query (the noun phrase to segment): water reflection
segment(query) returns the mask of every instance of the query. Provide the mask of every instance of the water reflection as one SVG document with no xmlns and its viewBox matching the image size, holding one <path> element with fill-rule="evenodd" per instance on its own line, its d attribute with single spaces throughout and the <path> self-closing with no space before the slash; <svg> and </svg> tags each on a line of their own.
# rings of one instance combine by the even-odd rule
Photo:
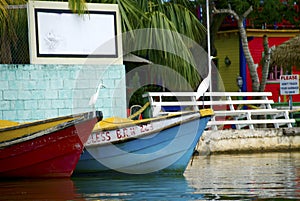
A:
<svg viewBox="0 0 300 201">
<path fill-rule="evenodd" d="M 184 176 L 182 175 L 138 175 L 134 176 L 122 174 L 118 175 L 97 175 L 82 177 L 75 177 L 63 179 L 32 179 L 12 180 L 0 181 L 0 200 L 125 200 L 174 200 L 189 200 L 200 199 L 203 197 L 199 194 L 193 194 L 194 188 L 189 187 Z"/>
<path fill-rule="evenodd" d="M 135 175 L 131 176 L 122 174 L 118 175 L 98 175 L 79 177 L 73 177 L 65 179 L 35 179 L 13 180 L 0 181 L 0 200 L 300 200 L 300 152 L 293 152 L 291 153 L 276 153 L 254 154 L 232 155 L 214 155 L 206 157 L 194 157 L 192 165 L 187 170 L 183 176 L 177 175 Z"/>
<path fill-rule="evenodd" d="M 84 178 L 80 177 L 72 178 L 77 188 L 77 192 L 81 194 L 81 196 L 90 199 L 109 199 L 116 200 L 114 199 L 137 200 L 181 200 L 189 200 L 200 199 L 203 197 L 199 194 L 197 195 L 192 193 L 194 189 L 189 187 L 184 176 L 176 175 L 127 175 L 122 174 L 118 175 L 97 176 L 92 179 L 89 177 Z"/>
<path fill-rule="evenodd" d="M 73 181 L 68 178 L 63 179 L 33 179 L 11 180 L 0 181 L 0 200 L 40 200 L 38 201 L 47 200 L 75 200 L 73 199 L 81 200 L 76 192 Z"/>
<path fill-rule="evenodd" d="M 201 156 L 193 160 L 193 164 L 185 173 L 186 178 L 190 186 L 195 187 L 195 193 L 202 194 L 220 199 L 225 198 L 243 198 L 254 198 L 256 197 L 261 199 L 266 198 L 273 198 L 300 199 L 300 152 L 294 152 L 292 153 L 268 153 L 260 154 L 226 155 L 215 155 L 204 157 Z"/>
</svg>

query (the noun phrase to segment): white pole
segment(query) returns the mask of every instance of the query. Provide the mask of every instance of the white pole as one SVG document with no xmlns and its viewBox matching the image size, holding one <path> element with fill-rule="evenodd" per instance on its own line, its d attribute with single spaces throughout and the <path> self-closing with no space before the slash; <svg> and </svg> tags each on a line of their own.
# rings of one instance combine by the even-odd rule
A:
<svg viewBox="0 0 300 201">
<path fill-rule="evenodd" d="M 210 36 L 210 25 L 209 14 L 210 16 L 209 7 L 209 0 L 206 0 L 206 10 L 207 14 L 206 12 L 207 20 L 207 37 L 208 53 L 207 51 L 208 59 L 208 70 L 209 70 L 208 74 L 211 76 L 209 80 L 209 91 L 212 92 L 212 86 L 211 82 L 212 83 L 211 64 L 212 60 L 211 59 L 211 53 Z M 212 102 L 212 97 L 210 97 L 210 98 Z"/>
</svg>

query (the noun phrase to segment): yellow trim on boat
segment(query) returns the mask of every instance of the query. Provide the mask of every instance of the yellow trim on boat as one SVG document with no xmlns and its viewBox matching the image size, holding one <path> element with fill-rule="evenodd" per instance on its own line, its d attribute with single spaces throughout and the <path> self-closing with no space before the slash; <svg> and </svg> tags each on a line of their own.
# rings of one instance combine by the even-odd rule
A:
<svg viewBox="0 0 300 201">
<path fill-rule="evenodd" d="M 212 109 L 208 108 L 209 109 L 203 109 L 199 110 L 199 112 L 201 116 L 201 117 L 214 115 L 214 111 Z"/>
<path fill-rule="evenodd" d="M 191 112 L 189 111 L 182 111 L 184 112 L 173 113 L 169 113 L 168 115 L 151 118 L 149 118 L 138 120 L 133 120 L 126 118 L 116 117 L 112 117 L 104 119 L 96 124 L 94 127 L 93 132 L 101 131 L 106 130 L 114 130 L 123 127 L 129 126 L 135 124 L 143 123 L 153 121 L 160 119 L 171 118 L 169 117 L 181 115 L 186 114 Z M 214 113 L 212 109 L 200 109 L 199 112 L 201 117 L 210 116 L 214 115 Z"/>
<path fill-rule="evenodd" d="M 96 124 L 93 130 L 93 131 L 102 130 L 111 130 L 116 129 L 121 126 L 128 125 L 129 125 L 133 124 L 134 120 L 131 120 L 127 118 L 115 117 L 112 117 L 104 119 Z"/>
<path fill-rule="evenodd" d="M 69 118 L 65 119 L 61 119 L 57 121 L 51 122 L 41 122 L 41 124 L 38 124 L 30 125 L 27 127 L 23 127 L 23 125 L 26 125 L 26 123 L 22 124 L 19 124 L 16 122 L 12 123 L 11 121 L 1 120 L 1 124 L 2 122 L 0 129 L 5 129 L 11 127 L 16 127 L 15 129 L 0 131 L 0 143 L 6 141 L 26 136 L 40 131 L 45 130 L 60 124 L 63 123 L 64 123 L 72 120 L 76 118 Z M 4 124 L 6 121 L 7 125 L 5 126 Z M 20 126 L 22 125 L 22 127 L 18 128 L 18 126 Z"/>
<path fill-rule="evenodd" d="M 0 128 L 2 128 L 14 126 L 19 125 L 19 122 L 17 122 L 6 120 L 0 120 Z"/>
</svg>

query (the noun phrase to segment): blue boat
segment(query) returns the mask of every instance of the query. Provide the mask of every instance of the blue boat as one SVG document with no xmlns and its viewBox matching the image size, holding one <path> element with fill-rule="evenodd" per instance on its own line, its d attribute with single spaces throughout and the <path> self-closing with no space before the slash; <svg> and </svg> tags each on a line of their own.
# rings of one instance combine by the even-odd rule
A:
<svg viewBox="0 0 300 201">
<path fill-rule="evenodd" d="M 86 173 L 119 172 L 119 173 L 132 174 L 170 173 L 183 174 L 189 163 L 200 137 L 205 129 L 208 122 L 213 114 L 212 109 L 203 109 L 196 111 L 184 111 L 141 120 L 132 120 L 115 117 L 104 119 L 96 124 L 93 131 L 85 145 L 85 149 L 73 174 Z"/>
</svg>

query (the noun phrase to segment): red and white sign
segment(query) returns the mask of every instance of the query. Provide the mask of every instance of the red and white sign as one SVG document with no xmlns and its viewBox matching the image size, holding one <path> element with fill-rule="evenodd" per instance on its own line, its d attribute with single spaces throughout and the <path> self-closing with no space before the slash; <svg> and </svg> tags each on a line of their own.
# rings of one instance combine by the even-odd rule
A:
<svg viewBox="0 0 300 201">
<path fill-rule="evenodd" d="M 281 75 L 280 78 L 280 94 L 283 95 L 290 95 L 299 94 L 299 75 Z"/>
</svg>

